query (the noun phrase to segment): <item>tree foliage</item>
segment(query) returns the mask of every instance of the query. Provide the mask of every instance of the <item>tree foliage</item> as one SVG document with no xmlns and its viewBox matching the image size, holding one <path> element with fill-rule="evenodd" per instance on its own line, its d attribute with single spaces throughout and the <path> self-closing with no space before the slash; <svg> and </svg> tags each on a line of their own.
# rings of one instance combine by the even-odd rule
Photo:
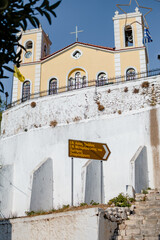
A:
<svg viewBox="0 0 160 240">
<path fill-rule="evenodd" d="M 18 42 L 21 38 L 21 34 L 19 34 L 21 28 L 24 32 L 27 28 L 28 21 L 30 22 L 34 28 L 39 27 L 40 23 L 38 17 L 39 16 L 45 16 L 51 25 L 51 16 L 57 17 L 54 10 L 57 8 L 61 1 L 58 1 L 52 5 L 49 0 L 30 0 L 26 1 L 22 0 L 0 0 L 0 78 L 7 78 L 7 76 L 4 76 L 4 69 L 13 72 L 13 70 L 6 65 L 10 62 L 13 62 L 19 68 L 21 61 L 20 57 L 23 49 L 26 49 Z M 18 46 L 18 52 L 16 49 Z"/>
<path fill-rule="evenodd" d="M 3 110 L 5 109 L 6 103 L 5 104 L 4 100 L 1 99 L 1 95 L 0 98 L 0 124 L 1 126 L 2 114 Z"/>
</svg>

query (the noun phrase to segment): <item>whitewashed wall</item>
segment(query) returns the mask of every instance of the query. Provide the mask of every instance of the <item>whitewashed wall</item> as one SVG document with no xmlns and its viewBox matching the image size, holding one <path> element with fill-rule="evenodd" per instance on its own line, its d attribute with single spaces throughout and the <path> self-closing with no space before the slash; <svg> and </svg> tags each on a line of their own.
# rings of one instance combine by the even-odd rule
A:
<svg viewBox="0 0 160 240">
<path fill-rule="evenodd" d="M 150 80 L 150 87 L 146 89 L 142 88 L 140 84 L 146 80 L 131 82 L 118 85 L 101 87 L 97 89 L 97 93 L 95 93 L 95 88 L 84 89 L 55 96 L 49 96 L 35 100 L 37 105 L 34 109 L 30 105 L 31 101 L 26 102 L 18 106 L 4 112 L 2 124 L 2 136 L 0 140 L 0 160 L 2 167 L 6 165 L 14 165 L 13 177 L 6 180 L 6 185 L 2 194 L 1 209 L 4 215 L 13 214 L 24 215 L 25 211 L 30 210 L 31 198 L 33 191 L 32 185 L 34 173 L 47 159 L 51 159 L 53 171 L 53 208 L 57 208 L 65 204 L 71 204 L 71 160 L 68 156 L 68 139 L 73 139 L 98 142 L 107 143 L 111 151 L 111 154 L 107 162 L 103 162 L 103 187 L 104 195 L 103 200 L 105 203 L 111 198 L 122 192 L 126 192 L 126 185 L 131 184 L 130 167 L 130 161 L 140 146 L 146 146 L 149 175 L 149 187 L 155 187 L 155 165 L 159 167 L 159 155 L 156 154 L 159 150 L 159 131 L 155 129 L 157 136 L 156 144 L 153 138 L 154 132 L 151 106 L 149 101 L 153 98 L 152 89 L 153 82 L 157 93 L 160 87 L 160 78 L 158 77 Z M 85 189 L 90 187 L 85 182 L 93 182 L 97 164 L 93 164 L 93 170 L 85 176 L 85 169 L 89 164 L 88 159 L 74 159 L 74 205 L 77 205 L 89 198 L 86 194 L 90 192 Z M 5 193 L 5 188 L 8 188 L 7 181 L 11 182 L 13 194 L 12 208 L 7 208 L 4 203 L 9 198 Z M 157 104 L 154 108 L 154 114 L 159 126 L 160 114 L 160 110 Z M 99 111 L 96 99 L 105 107 L 105 111 Z M 54 128 L 50 126 L 50 122 L 55 120 L 58 122 Z M 135 87 L 139 89 L 139 93 L 132 93 Z M 43 197 L 41 200 L 41 206 L 46 206 L 42 202 L 47 200 Z M 42 193 L 37 194 L 37 199 L 42 198 Z M 99 188 L 97 183 L 97 193 L 99 196 Z M 127 87 L 128 91 L 123 90 Z"/>
<path fill-rule="evenodd" d="M 126 82 L 122 84 L 114 85 L 110 85 L 96 88 L 94 87 L 86 89 L 81 89 L 57 95 L 52 95 L 45 97 L 25 102 L 4 112 L 3 116 L 1 132 L 2 132 L 2 137 L 6 137 L 18 134 L 28 130 L 43 127 L 49 127 L 51 121 L 57 120 L 58 125 L 65 126 L 69 124 L 75 123 L 76 124 L 78 120 L 84 121 L 85 122 L 94 119 L 99 119 L 112 117 L 114 118 L 118 116 L 118 111 L 121 111 L 122 114 L 132 114 L 138 111 L 138 112 L 146 110 L 148 108 L 149 110 L 149 101 L 152 95 L 151 92 L 151 85 L 154 84 L 157 92 L 160 88 L 160 77 L 155 77 L 148 79 L 150 82 L 150 88 L 145 89 L 141 87 L 141 83 L 145 81 L 146 79 L 131 82 Z M 102 112 L 98 110 L 97 100 L 106 108 Z M 37 104 L 35 108 L 32 108 L 30 104 L 31 104 L 34 100 Z M 139 93 L 135 94 L 133 92 L 135 88 L 139 89 Z M 124 91 L 127 86 L 128 91 Z"/>
<path fill-rule="evenodd" d="M 97 240 L 101 240 L 110 239 L 117 225 L 115 222 L 111 222 L 107 219 L 104 219 L 104 212 L 102 215 L 97 207 L 89 209 L 59 213 L 40 216 L 26 218 L 12 219 L 8 220 L 0 221 L 0 240 L 29 240 L 27 239 L 34 240 L 84 240 L 88 239 Z"/>
</svg>

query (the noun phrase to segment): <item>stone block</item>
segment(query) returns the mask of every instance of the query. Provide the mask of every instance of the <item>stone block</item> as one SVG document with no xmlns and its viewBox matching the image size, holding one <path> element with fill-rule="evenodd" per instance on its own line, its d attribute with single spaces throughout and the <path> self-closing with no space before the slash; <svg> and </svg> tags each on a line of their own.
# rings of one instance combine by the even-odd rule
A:
<svg viewBox="0 0 160 240">
<path fill-rule="evenodd" d="M 158 240 L 158 238 L 153 236 L 151 237 L 145 237 L 145 240 Z"/>
<path fill-rule="evenodd" d="M 123 223 L 119 225 L 119 230 L 124 230 L 126 226 L 127 225 Z"/>
<path fill-rule="evenodd" d="M 160 195 L 157 195 L 159 196 L 155 196 L 157 197 L 154 199 L 159 200 L 160 200 Z"/>
<path fill-rule="evenodd" d="M 154 236 L 155 236 L 156 230 L 152 228 L 148 228 L 150 229 L 146 228 L 142 229 L 144 228 L 141 229 L 141 234 L 147 236 L 147 237 L 151 236 L 149 237 Z M 157 238 L 157 240 L 158 240 L 158 239 Z"/>
<path fill-rule="evenodd" d="M 126 227 L 126 231 L 127 230 L 135 229 L 140 227 L 138 223 L 137 225 L 136 223 L 132 225 L 127 225 Z"/>
<path fill-rule="evenodd" d="M 158 219 L 149 219 L 151 220 L 146 219 L 144 220 L 143 221 L 143 225 L 148 225 L 150 227 L 151 226 L 152 228 L 152 225 L 157 225 L 158 221 Z"/>
<path fill-rule="evenodd" d="M 135 219 L 137 220 L 129 220 L 124 223 L 128 226 L 130 225 L 134 225 L 138 224 L 138 225 L 142 223 L 143 221 L 144 220 L 139 220 Z"/>
<path fill-rule="evenodd" d="M 140 228 L 136 228 L 138 227 L 135 228 L 126 230 L 126 234 L 127 236 L 136 235 L 140 235 L 141 233 L 141 232 Z"/>
<path fill-rule="evenodd" d="M 125 236 L 126 234 L 125 230 L 119 230 L 118 233 L 120 236 Z"/>
<path fill-rule="evenodd" d="M 127 236 L 123 237 L 123 240 L 142 240 L 144 238 L 140 235 L 136 236 L 135 235 L 133 236 Z"/>
</svg>

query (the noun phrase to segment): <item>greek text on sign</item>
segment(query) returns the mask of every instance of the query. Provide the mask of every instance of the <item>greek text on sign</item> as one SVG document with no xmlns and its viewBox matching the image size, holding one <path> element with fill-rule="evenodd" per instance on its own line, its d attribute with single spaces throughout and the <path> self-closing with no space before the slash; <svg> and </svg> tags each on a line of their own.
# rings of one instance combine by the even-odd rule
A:
<svg viewBox="0 0 160 240">
<path fill-rule="evenodd" d="M 103 143 L 99 143 L 83 141 L 73 140 L 69 140 L 69 157 L 79 158 L 83 158 L 99 160 L 107 160 L 111 152 L 110 151 L 107 145 L 108 144 Z"/>
</svg>

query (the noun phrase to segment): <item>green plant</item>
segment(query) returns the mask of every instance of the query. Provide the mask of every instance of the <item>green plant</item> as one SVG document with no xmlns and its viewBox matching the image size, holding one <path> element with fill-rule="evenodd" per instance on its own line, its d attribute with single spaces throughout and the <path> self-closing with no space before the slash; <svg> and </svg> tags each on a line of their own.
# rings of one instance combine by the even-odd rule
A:
<svg viewBox="0 0 160 240">
<path fill-rule="evenodd" d="M 39 0 L 31 0 L 27 1 L 21 0 L 5 0 L 6 4 L 1 0 L 0 3 L 0 51 L 1 55 L 0 68 L 0 78 L 4 78 L 4 70 L 15 72 L 11 68 L 6 65 L 10 62 L 12 62 L 18 67 L 20 66 L 22 49 L 26 50 L 19 42 L 21 38 L 20 29 L 24 31 L 26 30 L 29 22 L 30 22 L 32 26 L 36 28 L 40 26 L 40 23 L 38 19 L 38 15 L 44 16 L 48 21 L 51 25 L 51 16 L 57 17 L 54 11 L 60 3 L 60 0 L 52 5 L 52 1 L 46 0 L 41 1 Z M 16 47 L 19 47 L 17 52 Z"/>
<path fill-rule="evenodd" d="M 1 95 L 0 98 L 0 123 L 1 125 L 2 117 L 2 113 L 5 108 L 6 104 L 1 98 Z M 0 88 L 0 92 L 4 92 L 1 90 Z M 1 81 L 0 83 L 1 84 Z M 0 86 L 1 86 L 2 85 L 0 85 Z"/>
<path fill-rule="evenodd" d="M 131 203 L 135 201 L 135 199 L 133 198 L 128 198 Z"/>
<path fill-rule="evenodd" d="M 27 216 L 32 216 L 36 214 L 34 211 L 27 211 L 25 212 Z"/>
<path fill-rule="evenodd" d="M 92 205 L 98 205 L 100 204 L 94 201 L 92 199 L 90 203 Z"/>
<path fill-rule="evenodd" d="M 114 204 L 114 206 L 121 207 L 130 207 L 131 206 L 131 202 L 129 198 L 122 193 L 121 192 L 118 196 L 110 200 L 109 199 L 108 205 L 110 205 Z"/>
<path fill-rule="evenodd" d="M 68 205 L 63 205 L 62 209 L 61 207 L 62 211 L 64 209 L 66 209 L 70 207 L 69 203 Z"/>
<path fill-rule="evenodd" d="M 144 189 L 142 191 L 143 194 L 148 194 L 148 191 Z"/>
<path fill-rule="evenodd" d="M 86 203 L 80 203 L 81 208 L 82 206 L 86 206 L 88 204 Z"/>
</svg>

